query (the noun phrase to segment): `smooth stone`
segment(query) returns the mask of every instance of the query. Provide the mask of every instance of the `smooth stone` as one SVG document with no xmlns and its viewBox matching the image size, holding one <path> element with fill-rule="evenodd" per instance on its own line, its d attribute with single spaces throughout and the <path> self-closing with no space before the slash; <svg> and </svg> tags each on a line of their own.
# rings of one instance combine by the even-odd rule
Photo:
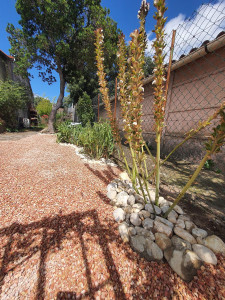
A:
<svg viewBox="0 0 225 300">
<path fill-rule="evenodd" d="M 164 215 L 167 211 L 168 211 L 169 207 L 168 205 L 165 205 L 161 207 L 161 209 Z"/>
<path fill-rule="evenodd" d="M 153 191 L 149 191 L 150 196 L 151 198 L 151 200 L 154 204 L 155 200 L 155 192 Z"/>
<path fill-rule="evenodd" d="M 158 202 L 160 207 L 164 205 L 168 205 L 167 200 L 163 197 L 159 197 L 159 201 Z"/>
<path fill-rule="evenodd" d="M 128 227 L 126 223 L 121 223 L 118 227 L 119 232 L 121 237 L 124 242 L 129 242 L 129 236 Z"/>
<path fill-rule="evenodd" d="M 153 228 L 154 232 L 159 232 L 163 233 L 169 237 L 173 236 L 172 235 L 172 229 L 171 227 L 164 224 L 156 220 L 154 222 L 154 226 Z"/>
<path fill-rule="evenodd" d="M 132 208 L 139 209 L 140 212 L 144 207 L 141 203 L 135 203 L 132 207 Z"/>
<path fill-rule="evenodd" d="M 130 217 L 130 221 L 134 226 L 138 226 L 141 225 L 141 220 L 138 214 L 139 213 L 132 213 Z"/>
<path fill-rule="evenodd" d="M 171 241 L 165 234 L 157 232 L 156 234 L 155 232 L 155 240 L 156 244 L 160 247 L 161 251 L 162 249 L 163 251 L 172 246 L 172 242 Z"/>
<path fill-rule="evenodd" d="M 129 226 L 130 224 L 130 214 L 126 214 L 125 219 L 126 222 Z"/>
<path fill-rule="evenodd" d="M 215 235 L 213 235 L 206 237 L 206 239 L 204 241 L 204 245 L 210 249 L 215 253 L 220 253 L 224 255 L 225 257 L 225 244 L 220 238 Z"/>
<path fill-rule="evenodd" d="M 196 228 L 196 225 L 191 221 L 184 221 L 185 223 L 185 227 L 187 231 L 191 232 L 193 228 Z M 180 221 L 180 218 L 179 219 Z"/>
<path fill-rule="evenodd" d="M 155 240 L 155 238 L 154 234 L 150 231 L 141 227 L 137 226 L 135 226 L 135 229 L 138 235 L 141 235 L 146 237 L 147 239 L 147 237 L 151 239 L 151 240 Z"/>
<path fill-rule="evenodd" d="M 170 207 L 173 203 L 173 202 L 166 200 L 166 203 L 162 204 L 161 207 L 168 206 Z"/>
<path fill-rule="evenodd" d="M 195 238 L 187 231 L 179 227 L 175 226 L 174 231 L 175 234 L 185 240 L 191 243 L 192 244 L 196 244 L 197 242 Z"/>
<path fill-rule="evenodd" d="M 199 237 L 204 238 L 208 235 L 207 231 L 204 230 L 199 228 L 193 228 L 192 230 L 192 234 L 195 238 Z"/>
<path fill-rule="evenodd" d="M 112 199 L 114 200 L 110 200 L 110 205 L 114 206 L 118 206 L 117 205 L 116 199 Z"/>
<path fill-rule="evenodd" d="M 197 237 L 196 239 L 198 244 L 204 245 L 204 241 L 201 237 Z"/>
<path fill-rule="evenodd" d="M 180 215 L 179 218 L 180 219 L 184 221 L 190 221 L 191 219 L 189 215 L 185 214 L 184 215 Z"/>
<path fill-rule="evenodd" d="M 115 221 L 120 222 L 125 220 L 125 213 L 122 208 L 118 208 L 114 210 L 113 214 Z"/>
<path fill-rule="evenodd" d="M 127 200 L 127 204 L 133 206 L 135 203 L 135 199 L 134 195 L 130 195 Z M 128 191 L 128 193 L 129 193 L 129 192 Z"/>
<path fill-rule="evenodd" d="M 185 229 L 185 224 L 183 220 L 178 219 L 176 222 L 176 226 L 181 227 L 179 228 Z"/>
<path fill-rule="evenodd" d="M 174 249 L 182 251 L 180 250 L 187 250 L 185 249 L 192 250 L 191 243 L 187 241 L 182 239 L 179 237 L 175 235 L 171 238 L 171 240 L 172 244 L 174 248 Z"/>
<path fill-rule="evenodd" d="M 139 253 L 143 253 L 145 249 L 145 245 L 146 241 L 144 237 L 143 236 L 135 235 L 136 236 L 131 236 L 130 241 L 131 246 L 133 250 L 138 252 Z"/>
<path fill-rule="evenodd" d="M 184 213 L 182 209 L 179 205 L 177 205 L 173 208 L 174 210 L 174 211 L 181 215 L 185 214 Z"/>
<path fill-rule="evenodd" d="M 189 250 L 182 250 L 184 251 L 177 250 L 171 247 L 172 248 L 169 248 L 164 251 L 164 255 L 170 266 L 182 279 L 188 282 L 192 280 L 195 275 L 197 274 L 197 270 L 201 267 L 202 263 L 202 260 L 193 252 Z"/>
<path fill-rule="evenodd" d="M 121 174 L 120 172 L 119 178 L 124 181 L 126 180 L 126 181 L 130 182 L 131 181 L 127 173 L 128 172 L 122 172 Z"/>
<path fill-rule="evenodd" d="M 169 221 L 175 224 L 177 220 L 178 216 L 178 214 L 173 210 L 168 214 L 167 218 Z"/>
<path fill-rule="evenodd" d="M 127 192 L 130 196 L 133 195 L 134 197 L 135 191 L 135 190 L 131 188 L 130 187 L 127 191 Z"/>
<path fill-rule="evenodd" d="M 127 206 L 127 201 L 129 197 L 129 196 L 126 192 L 122 191 L 119 193 L 118 192 L 117 199 L 117 204 L 123 206 Z"/>
<path fill-rule="evenodd" d="M 109 190 L 107 193 L 107 197 L 111 200 L 114 200 L 116 198 L 117 194 L 116 190 L 111 190 L 113 189 Z"/>
<path fill-rule="evenodd" d="M 154 212 L 153 208 L 151 204 L 146 204 L 145 206 L 145 210 L 151 213 L 155 213 Z M 154 205 L 155 211 L 157 215 L 160 215 L 161 213 L 161 209 L 157 206 Z"/>
<path fill-rule="evenodd" d="M 216 265 L 217 263 L 217 259 L 214 253 L 208 248 L 203 245 L 195 244 L 192 247 L 194 252 L 205 262 L 211 264 Z"/>
<path fill-rule="evenodd" d="M 145 210 L 141 210 L 138 214 L 139 214 L 139 217 L 143 220 L 150 217 L 151 215 L 149 212 Z"/>
<path fill-rule="evenodd" d="M 195 275 L 197 274 L 197 270 L 201 267 L 203 263 L 201 259 L 192 251 L 186 249 L 184 257 L 183 266 L 186 271 L 185 273 L 186 281 L 188 281 L 192 280 Z"/>
<path fill-rule="evenodd" d="M 154 260 L 155 261 L 159 261 L 163 259 L 163 253 L 162 251 L 156 243 L 149 239 L 146 239 L 146 259 L 150 261 Z"/>
<path fill-rule="evenodd" d="M 157 216 L 156 216 L 155 220 L 156 220 L 172 228 L 173 230 L 174 224 L 173 223 L 164 218 Z"/>
<path fill-rule="evenodd" d="M 126 214 L 131 214 L 132 212 L 132 207 L 128 205 L 129 206 L 124 207 L 123 209 Z"/>
<path fill-rule="evenodd" d="M 143 197 L 137 194 L 135 196 L 135 202 L 138 203 L 143 204 L 144 206 L 145 202 L 145 201 Z"/>
<path fill-rule="evenodd" d="M 133 226 L 129 226 L 131 227 L 128 227 L 128 234 L 133 236 L 137 234 L 136 230 L 135 229 Z"/>
<path fill-rule="evenodd" d="M 111 183 L 107 185 L 107 190 L 108 192 L 112 190 L 116 191 L 117 185 L 115 182 L 111 182 Z"/>
<path fill-rule="evenodd" d="M 144 228 L 150 230 L 148 229 L 152 229 L 154 226 L 154 221 L 152 219 L 148 218 L 146 218 L 146 220 L 145 218 L 143 222 L 142 220 L 142 224 Z"/>
</svg>

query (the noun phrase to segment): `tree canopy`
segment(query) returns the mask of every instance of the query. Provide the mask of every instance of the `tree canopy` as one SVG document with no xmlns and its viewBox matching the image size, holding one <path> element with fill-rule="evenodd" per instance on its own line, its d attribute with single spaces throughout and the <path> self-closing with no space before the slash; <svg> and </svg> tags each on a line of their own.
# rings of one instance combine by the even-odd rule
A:
<svg viewBox="0 0 225 300">
<path fill-rule="evenodd" d="M 11 44 L 11 48 L 10 52 L 15 56 L 17 63 L 17 70 L 23 75 L 30 75 L 26 70 L 35 66 L 39 71 L 39 75 L 50 84 L 56 80 L 53 74 L 53 70 L 59 74 L 60 82 L 60 91 L 58 99 L 52 110 L 49 120 L 49 131 L 54 132 L 53 124 L 57 110 L 62 104 L 64 93 L 66 83 L 77 81 L 83 73 L 85 69 L 89 69 L 87 78 L 96 73 L 94 50 L 94 29 L 102 27 L 105 33 L 105 62 L 106 68 L 111 68 L 116 56 L 116 47 L 119 31 L 116 24 L 108 15 L 109 11 L 101 7 L 101 0 L 45 0 L 41 1 L 37 0 L 17 0 L 16 5 L 16 10 L 20 14 L 21 18 L 19 22 L 21 29 L 17 29 L 11 24 L 8 25 L 7 30 L 10 35 L 9 39 Z"/>
</svg>

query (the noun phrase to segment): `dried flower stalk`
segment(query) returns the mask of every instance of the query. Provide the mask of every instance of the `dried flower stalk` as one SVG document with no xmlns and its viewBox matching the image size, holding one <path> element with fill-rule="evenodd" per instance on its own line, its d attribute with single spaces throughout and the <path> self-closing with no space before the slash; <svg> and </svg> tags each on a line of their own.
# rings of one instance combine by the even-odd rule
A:
<svg viewBox="0 0 225 300">
<path fill-rule="evenodd" d="M 156 28 L 152 31 L 156 33 L 156 39 L 153 44 L 155 52 L 154 59 L 155 63 L 155 67 L 153 71 L 154 73 L 154 79 L 153 83 L 154 87 L 154 114 L 156 129 L 156 142 L 157 146 L 155 174 L 156 174 L 156 191 L 155 202 L 158 206 L 159 193 L 160 175 L 160 146 L 162 129 L 164 124 L 165 110 L 166 100 L 164 88 L 164 82 L 166 81 L 165 76 L 164 60 L 164 56 L 163 51 L 165 47 L 164 38 L 164 25 L 166 21 L 164 14 L 167 9 L 165 6 L 165 0 L 155 0 L 154 5 L 157 10 L 153 18 L 157 20 Z"/>
</svg>

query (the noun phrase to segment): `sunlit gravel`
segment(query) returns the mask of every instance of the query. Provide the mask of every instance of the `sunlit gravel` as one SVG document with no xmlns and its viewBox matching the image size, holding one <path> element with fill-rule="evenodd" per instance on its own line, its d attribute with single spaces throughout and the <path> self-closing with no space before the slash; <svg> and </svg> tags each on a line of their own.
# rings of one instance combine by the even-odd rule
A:
<svg viewBox="0 0 225 300">
<path fill-rule="evenodd" d="M 121 172 L 115 167 L 96 164 L 87 164 L 76 155 L 73 147 L 65 147 L 56 143 L 55 136 L 38 134 L 14 141 L 0 141 L 0 299 L 10 300 L 19 299 L 150 299 L 225 299 L 225 262 L 223 256 L 217 256 L 219 265 L 215 266 L 205 264 L 191 283 L 185 283 L 171 270 L 167 263 L 146 262 L 134 253 L 127 244 L 123 244 L 117 230 L 117 226 L 113 219 L 113 208 L 109 205 L 109 201 L 105 195 L 107 184 Z"/>
</svg>

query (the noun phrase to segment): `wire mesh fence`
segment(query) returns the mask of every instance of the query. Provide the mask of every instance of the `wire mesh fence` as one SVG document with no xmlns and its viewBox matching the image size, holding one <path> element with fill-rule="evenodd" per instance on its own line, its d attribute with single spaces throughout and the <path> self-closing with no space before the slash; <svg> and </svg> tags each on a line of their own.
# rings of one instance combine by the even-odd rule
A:
<svg viewBox="0 0 225 300">
<path fill-rule="evenodd" d="M 225 1 L 211 1 L 210 3 L 202 5 L 190 18 L 183 21 L 176 29 L 176 33 L 174 49 L 165 115 L 165 125 L 162 133 L 161 150 L 161 158 L 165 157 L 176 145 L 184 139 L 185 133 L 197 127 L 200 121 L 204 121 L 216 111 L 225 100 L 225 31 Z M 201 131 L 176 151 L 161 169 L 161 192 L 170 193 L 174 197 L 186 183 L 195 170 L 197 164 L 204 154 L 207 137 L 211 132 L 217 121 L 216 119 L 212 124 Z M 207 203 L 221 215 L 224 211 L 225 193 L 225 150 L 223 145 L 221 152 L 209 160 L 189 192 L 188 197 L 193 200 L 197 198 L 202 200 L 201 204 Z M 153 109 L 154 99 L 152 82 L 154 78 L 151 75 L 144 80 L 144 94 L 142 124 L 144 137 L 154 154 L 155 144 L 154 114 Z M 172 32 L 166 27 L 165 63 L 168 64 L 172 37 Z M 122 128 L 122 121 L 119 101 L 115 113 L 121 130 Z M 153 58 L 153 51 L 151 47 L 152 41 L 148 41 L 148 55 Z M 107 114 L 101 104 L 99 116 L 105 118 Z M 112 108 L 116 105 L 112 100 Z M 128 153 L 128 149 L 124 146 Z"/>
</svg>

